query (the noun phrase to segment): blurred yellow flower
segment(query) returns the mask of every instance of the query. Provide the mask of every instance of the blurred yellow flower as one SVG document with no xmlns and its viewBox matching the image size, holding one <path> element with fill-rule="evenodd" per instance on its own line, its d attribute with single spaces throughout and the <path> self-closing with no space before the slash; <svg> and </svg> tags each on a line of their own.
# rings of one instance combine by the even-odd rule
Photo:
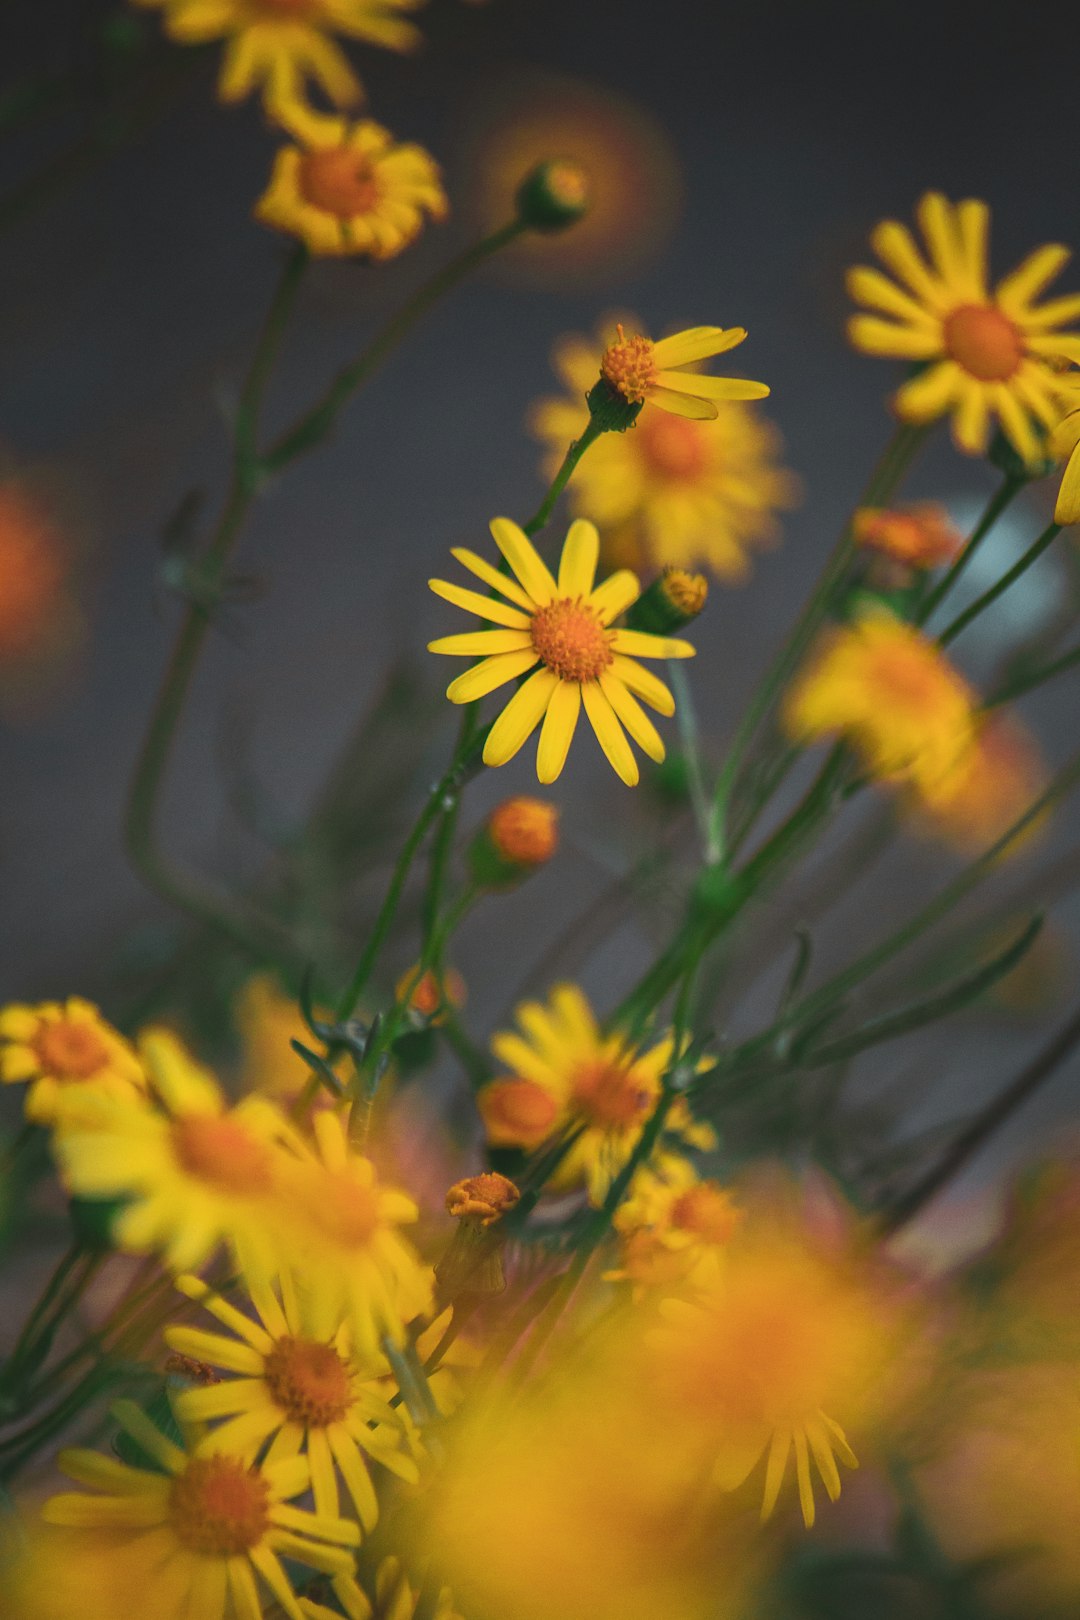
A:
<svg viewBox="0 0 1080 1620">
<path fill-rule="evenodd" d="M 290 1045 L 294 1038 L 311 1048 L 313 1038 L 295 1000 L 280 988 L 275 978 L 268 974 L 257 974 L 247 980 L 237 996 L 234 1005 L 234 1020 L 241 1044 L 240 1080 L 245 1090 L 265 1095 L 287 1106 L 303 1092 L 312 1072 Z M 338 1066 L 342 1068 L 347 1060 L 342 1058 Z"/>
<path fill-rule="evenodd" d="M 224 1419 L 199 1446 L 253 1459 L 264 1452 L 271 1461 L 302 1456 L 309 1462 L 316 1514 L 336 1519 L 341 1514 L 339 1475 L 361 1526 L 370 1531 L 378 1518 L 378 1506 L 366 1460 L 368 1456 L 411 1483 L 418 1477 L 415 1463 L 403 1448 L 406 1424 L 377 1391 L 376 1380 L 386 1372 L 386 1362 L 353 1354 L 343 1325 L 328 1339 L 309 1334 L 298 1299 L 267 1284 L 248 1285 L 254 1316 L 245 1314 L 192 1276 L 178 1278 L 178 1285 L 189 1298 L 199 1301 L 229 1331 L 229 1336 L 183 1325 L 166 1328 L 164 1337 L 171 1350 L 238 1376 L 201 1388 L 191 1388 L 174 1397 L 174 1409 L 181 1424 L 201 1425 Z"/>
<path fill-rule="evenodd" d="M 137 1253 L 160 1250 L 167 1265 L 178 1271 L 197 1270 L 225 1242 L 244 1274 L 264 1278 L 279 1269 L 281 1251 L 275 1228 L 282 1189 L 282 1170 L 302 1144 L 284 1116 L 267 1098 L 249 1097 L 232 1107 L 211 1074 L 194 1061 L 170 1031 L 159 1029 L 144 1032 L 138 1048 L 161 1108 L 141 1096 L 79 1097 L 62 1109 L 53 1146 L 68 1191 L 87 1200 L 122 1198 L 127 1203 L 112 1226 L 118 1247 Z"/>
<path fill-rule="evenodd" d="M 396 256 L 422 232 L 425 213 L 442 221 L 449 210 L 436 163 L 420 145 L 396 145 L 387 129 L 369 120 L 353 123 L 294 106 L 281 119 L 300 143 L 283 147 L 276 156 L 268 189 L 255 206 L 255 216 L 262 222 L 300 238 L 315 256 L 363 256 L 382 261 Z"/>
<path fill-rule="evenodd" d="M 1013 715 L 992 713 L 977 724 L 972 743 L 938 779 L 922 783 L 916 808 L 918 828 L 963 852 L 978 853 L 992 846 L 1025 814 L 1048 785 L 1045 768 L 1034 739 Z M 1003 852 L 1010 855 L 1023 848 L 1030 838 L 1046 828 L 1045 818 L 1039 817 Z"/>
<path fill-rule="evenodd" d="M 361 1539 L 356 1524 L 292 1505 L 310 1486 L 307 1459 L 283 1457 L 254 1465 L 248 1457 L 210 1449 L 192 1454 L 169 1441 L 134 1403 L 125 1401 L 113 1408 L 115 1418 L 156 1467 L 133 1467 L 110 1456 L 83 1449 L 63 1451 L 58 1462 L 64 1474 L 97 1493 L 71 1492 L 50 1497 L 42 1512 L 47 1523 L 79 1531 L 88 1548 L 107 1541 L 106 1565 L 113 1565 L 121 1587 L 137 1582 L 139 1609 L 156 1620 L 191 1614 L 201 1620 L 225 1620 L 226 1614 L 252 1620 L 263 1614 L 261 1584 L 294 1620 L 301 1612 L 284 1560 L 298 1562 L 329 1576 L 345 1607 L 360 1595 L 354 1579 L 353 1548 Z M 79 1558 L 78 1541 L 72 1541 L 72 1556 Z"/>
<path fill-rule="evenodd" d="M 953 560 L 962 548 L 963 539 L 945 508 L 938 503 L 924 502 L 897 509 L 859 508 L 854 514 L 852 529 L 857 544 L 910 568 L 933 569 Z"/>
<path fill-rule="evenodd" d="M 574 515 L 588 514 L 600 527 L 606 559 L 635 568 L 702 565 L 730 584 L 747 578 L 751 549 L 773 542 L 777 535 L 776 513 L 796 504 L 799 482 L 776 462 L 781 442 L 773 426 L 743 403 L 720 403 L 712 420 L 704 423 L 665 411 L 644 410 L 628 432 L 603 434 L 581 461 L 569 490 Z M 589 419 L 584 397 L 595 384 L 605 348 L 615 332 L 605 328 L 596 342 L 580 335 L 563 338 L 553 354 L 554 367 L 571 396 L 540 400 L 531 412 L 531 429 L 546 445 L 545 473 L 553 478 L 570 442 L 578 437 Z"/>
<path fill-rule="evenodd" d="M 227 40 L 218 86 L 220 100 L 236 102 L 260 88 L 268 108 L 275 111 L 303 99 L 308 81 L 312 82 L 337 106 L 350 106 L 362 99 L 363 91 L 343 52 L 330 36 L 334 33 L 398 51 L 410 51 L 420 43 L 419 31 L 402 14 L 417 9 L 424 0 L 132 0 L 137 5 L 164 9 L 166 33 L 180 44 L 197 45 L 216 40 Z"/>
<path fill-rule="evenodd" d="M 619 1265 L 606 1274 L 609 1279 L 631 1281 L 637 1294 L 650 1289 L 702 1289 L 718 1280 L 727 1248 L 744 1217 L 734 1194 L 714 1180 L 700 1178 L 689 1161 L 671 1154 L 662 1156 L 655 1170 L 646 1166 L 638 1170 L 623 1203 L 616 1213 L 614 1224 L 619 1240 Z"/>
<path fill-rule="evenodd" d="M 586 998 L 576 986 L 565 984 L 555 987 L 546 1006 L 536 1002 L 523 1002 L 515 1011 L 522 1033 L 500 1032 L 491 1039 L 492 1051 L 509 1073 L 480 1089 L 477 1102 L 491 1146 L 533 1149 L 559 1129 L 581 1129 L 546 1186 L 555 1190 L 585 1185 L 593 1202 L 601 1203 L 614 1177 L 627 1161 L 659 1099 L 661 1083 L 675 1055 L 673 1038 L 669 1035 L 645 1052 L 627 1044 L 623 1035 L 604 1035 Z M 709 1148 L 716 1142 L 711 1128 L 695 1121 L 683 1099 L 679 1099 L 667 1116 L 667 1132 L 689 1145 Z"/>
<path fill-rule="evenodd" d="M 851 343 L 864 353 L 923 363 L 925 368 L 899 388 L 892 402 L 902 421 L 924 424 L 951 413 L 953 438 L 959 449 L 978 456 L 986 451 L 994 418 L 1021 458 L 1034 462 L 1043 454 L 1038 429 L 1053 429 L 1061 417 L 1056 363 L 1080 360 L 1080 331 L 1060 329 L 1080 316 L 1080 293 L 1041 304 L 1034 302 L 1070 259 L 1069 250 L 1055 243 L 1038 248 L 991 291 L 988 284 L 987 242 L 990 214 L 986 204 L 971 198 L 952 205 L 942 194 L 931 192 L 921 198 L 916 214 L 930 255 L 924 259 L 907 228 L 895 220 L 882 221 L 871 235 L 871 246 L 896 281 L 874 268 L 858 266 L 848 272 L 848 289 L 853 299 L 876 313 L 851 316 L 848 329 Z"/>
<path fill-rule="evenodd" d="M 48 1002 L 35 1005 L 13 1004 L 0 1010 L 0 1082 L 29 1084 L 25 1102 L 25 1116 L 37 1124 L 53 1124 L 68 1092 L 75 1091 L 81 1096 L 110 1096 L 134 1101 L 148 1089 L 143 1068 L 130 1044 L 101 1017 L 96 1007 L 80 998 L 68 998 L 64 1003 Z"/>
<path fill-rule="evenodd" d="M 357 1355 L 374 1355 L 384 1337 L 401 1342 L 404 1326 L 426 1311 L 431 1303 L 432 1277 L 399 1229 L 417 1219 L 417 1205 L 408 1195 L 380 1183 L 374 1163 L 351 1147 L 343 1119 L 326 1109 L 312 1120 L 317 1153 L 290 1162 L 283 1182 L 290 1223 L 288 1237 L 291 1273 L 300 1296 L 309 1333 L 328 1342 L 344 1321 Z"/>
<path fill-rule="evenodd" d="M 739 378 L 717 377 L 687 368 L 703 360 L 729 351 L 743 342 L 748 334 L 742 327 L 726 329 L 710 326 L 694 327 L 656 341 L 636 332 L 627 337 L 622 323 L 617 323 L 615 333 L 600 356 L 600 376 L 610 389 L 631 405 L 651 404 L 678 417 L 699 420 L 715 420 L 719 413 L 718 402 L 755 400 L 766 397 L 770 392 L 768 385 Z"/>
<path fill-rule="evenodd" d="M 932 791 L 954 769 L 975 738 L 974 693 L 931 638 L 881 609 L 866 611 L 850 623 L 827 632 L 787 692 L 783 709 L 784 727 L 793 739 L 803 744 L 832 734 L 848 740 L 874 778 L 889 782 L 907 782 L 920 793 Z"/>
<path fill-rule="evenodd" d="M 446 694 L 453 703 L 469 703 L 542 665 L 515 693 L 489 732 L 482 757 L 487 765 L 500 766 L 514 757 L 543 719 L 537 754 L 537 776 L 542 783 L 554 782 L 562 771 L 582 706 L 610 763 L 625 784 L 636 785 L 640 772 L 623 728 L 654 761 L 664 760 L 664 744 L 636 698 L 667 715 L 675 708 L 669 689 L 636 661 L 640 658 L 687 658 L 695 654 L 688 642 L 610 626 L 639 597 L 639 582 L 631 571 L 619 571 L 594 588 L 600 541 L 594 524 L 579 519 L 572 524 L 563 547 L 557 582 L 522 529 L 506 518 L 495 518 L 489 528 L 513 574 L 503 573 L 467 549 L 455 548 L 452 555 L 507 602 L 437 579 L 428 582 L 437 595 L 502 627 L 444 637 L 429 643 L 429 651 L 457 656 L 480 656 L 483 660 L 450 684 Z"/>
</svg>

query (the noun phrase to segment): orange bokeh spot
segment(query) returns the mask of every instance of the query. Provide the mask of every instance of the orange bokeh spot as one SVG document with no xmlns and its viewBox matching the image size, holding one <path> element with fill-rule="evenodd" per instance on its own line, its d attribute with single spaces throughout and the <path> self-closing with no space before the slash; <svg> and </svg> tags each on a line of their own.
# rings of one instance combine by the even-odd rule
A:
<svg viewBox="0 0 1080 1620">
<path fill-rule="evenodd" d="M 0 661 L 18 659 L 34 649 L 50 631 L 55 610 L 65 582 L 67 566 L 59 538 L 37 506 L 14 484 L 0 484 Z"/>
</svg>

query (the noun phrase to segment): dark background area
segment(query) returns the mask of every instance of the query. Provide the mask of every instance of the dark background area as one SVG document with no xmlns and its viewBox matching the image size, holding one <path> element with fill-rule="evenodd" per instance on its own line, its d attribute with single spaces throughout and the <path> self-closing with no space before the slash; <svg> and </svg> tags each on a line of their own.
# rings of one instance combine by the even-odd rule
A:
<svg viewBox="0 0 1080 1620">
<path fill-rule="evenodd" d="M 882 215 L 908 216 L 924 188 L 985 197 L 994 206 L 993 261 L 999 275 L 1042 240 L 1080 241 L 1075 65 L 1080 29 L 1076 6 L 804 0 L 496 0 L 482 6 L 435 0 L 419 16 L 428 44 L 417 59 L 357 50 L 372 114 L 402 138 L 422 140 L 444 164 L 455 217 L 389 268 L 320 264 L 311 276 L 269 400 L 268 426 L 291 417 L 384 315 L 468 234 L 471 153 L 486 107 L 541 72 L 628 97 L 665 130 L 683 177 L 683 213 L 666 240 L 650 241 L 656 218 L 628 192 L 626 242 L 609 265 L 532 285 L 522 265 L 499 265 L 466 288 L 389 363 L 377 387 L 350 407 L 334 440 L 265 494 L 243 543 L 240 566 L 265 586 L 258 602 L 234 609 L 202 665 L 167 791 L 166 840 L 181 856 L 234 878 L 243 866 L 228 829 L 221 761 L 241 736 L 247 765 L 284 820 L 301 816 L 388 662 L 451 625 L 424 587 L 455 543 L 481 544 L 491 514 L 527 515 L 542 488 L 524 417 L 529 401 L 551 390 L 548 348 L 561 331 L 589 329 L 608 308 L 632 307 L 653 330 L 710 322 L 750 328 L 739 362 L 774 388 L 770 406 L 807 493 L 778 550 L 760 559 L 747 589 L 713 593 L 694 681 L 705 735 L 718 752 L 764 659 L 800 601 L 886 437 L 890 368 L 845 348 L 843 274 Z M 167 914 L 130 871 L 119 843 L 122 799 L 178 610 L 160 585 L 162 524 L 188 488 L 205 487 L 212 512 L 226 468 L 226 417 L 285 249 L 250 217 L 276 143 L 254 101 L 229 110 L 214 103 L 215 49 L 140 134 L 5 229 L 0 244 L 0 452 L 56 502 L 78 542 L 88 636 L 78 662 L 50 701 L 11 709 L 0 733 L 0 998 L 99 991 L 133 930 L 154 929 Z M 568 860 L 547 886 L 509 900 L 504 925 L 522 952 L 511 973 L 491 921 L 462 942 L 481 1027 L 566 915 L 619 864 L 637 812 L 583 734 L 562 783 Z M 0 59 L 9 80 L 78 63 L 88 32 L 117 7 L 11 0 L 0 6 Z M 0 146 L 0 185 L 6 192 L 95 118 L 94 87 Z M 941 435 L 912 487 L 955 499 L 985 495 L 996 475 L 953 456 Z M 955 1035 L 973 1084 L 1029 1036 Z M 469 799 L 467 821 L 504 792 L 530 790 L 529 750 Z M 1067 694 L 1045 709 L 1052 734 L 1076 733 Z M 938 853 L 915 848 L 909 858 L 923 878 L 953 869 Z M 595 986 L 626 971 L 610 951 L 593 969 Z M 1043 1108 L 1044 1126 L 1070 1107 L 1063 1088 Z M 434 758 L 449 746 L 454 717 L 446 713 Z M 1031 496 L 1028 529 L 1051 496 Z"/>
</svg>

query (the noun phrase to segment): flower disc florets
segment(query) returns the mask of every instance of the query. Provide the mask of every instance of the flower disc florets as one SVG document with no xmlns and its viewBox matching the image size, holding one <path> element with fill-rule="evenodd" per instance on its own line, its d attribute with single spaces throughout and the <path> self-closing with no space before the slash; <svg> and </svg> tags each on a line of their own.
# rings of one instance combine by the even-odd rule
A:
<svg viewBox="0 0 1080 1620">
<path fill-rule="evenodd" d="M 269 1526 L 269 1491 L 260 1474 L 238 1459 L 226 1455 L 192 1459 L 174 1481 L 170 1494 L 170 1515 L 175 1532 L 182 1543 L 196 1553 L 209 1558 L 236 1557 L 259 1545 Z"/>
<path fill-rule="evenodd" d="M 298 165 L 298 185 L 303 198 L 314 207 L 343 219 L 370 213 L 380 200 L 380 185 L 373 166 L 366 155 L 346 145 L 310 151 L 303 154 Z"/>
<path fill-rule="evenodd" d="M 601 363 L 601 374 L 606 382 L 630 403 L 639 404 L 645 400 L 647 391 L 656 378 L 655 344 L 649 339 L 637 334 L 626 339 L 621 323 L 617 327 L 618 339 L 605 350 Z"/>
<path fill-rule="evenodd" d="M 266 1359 L 264 1374 L 271 1396 L 289 1420 L 307 1427 L 327 1427 L 344 1419 L 351 1405 L 351 1381 L 348 1366 L 333 1346 L 313 1340 L 285 1337 L 277 1341 Z"/>
<path fill-rule="evenodd" d="M 520 1191 L 510 1179 L 496 1172 L 486 1172 L 463 1180 L 450 1188 L 446 1196 L 447 1213 L 457 1218 L 476 1217 L 481 1225 L 489 1225 L 514 1208 L 520 1199 Z"/>
<path fill-rule="evenodd" d="M 581 682 L 595 680 L 614 660 L 609 636 L 596 613 L 579 597 L 558 599 L 533 613 L 530 623 L 530 633 L 533 646 L 543 663 L 563 680 Z"/>
<path fill-rule="evenodd" d="M 1025 356 L 1025 340 L 1020 328 L 993 305 L 967 304 L 956 309 L 944 320 L 943 331 L 944 344 L 951 357 L 972 377 L 985 382 L 1003 382 L 1011 378 L 1019 368 Z"/>
</svg>

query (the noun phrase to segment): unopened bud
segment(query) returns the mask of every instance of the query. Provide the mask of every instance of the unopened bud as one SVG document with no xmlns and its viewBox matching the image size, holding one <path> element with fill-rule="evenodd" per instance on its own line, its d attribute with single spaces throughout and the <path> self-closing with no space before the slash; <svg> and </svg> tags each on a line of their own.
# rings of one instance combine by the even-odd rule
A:
<svg viewBox="0 0 1080 1620">
<path fill-rule="evenodd" d="M 496 888 L 512 885 L 551 859 L 558 847 L 558 807 L 527 795 L 504 800 L 491 814 L 471 846 L 470 861 L 474 877 L 484 887 Z"/>
<path fill-rule="evenodd" d="M 502 1262 L 503 1239 L 495 1228 L 504 1216 L 519 1203 L 520 1191 L 512 1181 L 496 1172 L 486 1172 L 457 1183 L 446 1194 L 446 1208 L 459 1224 L 446 1253 L 435 1268 L 440 1300 L 475 1298 L 501 1293 L 506 1285 Z"/>
<path fill-rule="evenodd" d="M 439 975 L 429 968 L 420 974 L 417 964 L 402 975 L 395 988 L 397 1001 L 406 1003 L 409 1009 L 422 1023 L 438 1024 L 447 1010 L 463 1007 L 467 996 L 467 989 L 463 978 L 454 968 L 447 968 Z"/>
<path fill-rule="evenodd" d="M 627 617 L 628 627 L 660 635 L 669 635 L 689 623 L 702 612 L 708 597 L 708 583 L 704 575 L 668 565 L 632 607 Z"/>
<path fill-rule="evenodd" d="M 528 174 L 518 189 L 516 200 L 519 217 L 533 229 L 546 233 L 562 231 L 577 222 L 587 211 L 589 203 L 588 177 L 582 167 L 571 160 L 557 159 L 541 163 Z"/>
</svg>

